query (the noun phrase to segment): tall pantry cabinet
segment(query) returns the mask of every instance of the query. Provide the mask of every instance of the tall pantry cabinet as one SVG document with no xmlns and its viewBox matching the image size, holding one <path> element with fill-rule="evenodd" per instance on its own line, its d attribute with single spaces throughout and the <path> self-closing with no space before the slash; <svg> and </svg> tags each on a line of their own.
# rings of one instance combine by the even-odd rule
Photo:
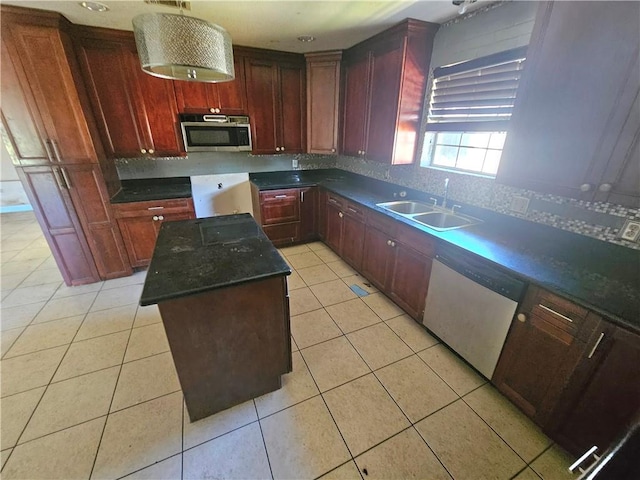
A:
<svg viewBox="0 0 640 480">
<path fill-rule="evenodd" d="M 2 6 L 1 24 L 2 62 L 2 134 L 42 229 L 65 281 L 68 285 L 78 285 L 131 274 L 123 242 L 111 211 L 109 197 L 119 187 L 114 164 L 98 163 L 104 156 L 92 118 L 88 113 L 88 101 L 80 79 L 72 43 L 67 32 L 71 25 L 58 14 Z"/>
</svg>

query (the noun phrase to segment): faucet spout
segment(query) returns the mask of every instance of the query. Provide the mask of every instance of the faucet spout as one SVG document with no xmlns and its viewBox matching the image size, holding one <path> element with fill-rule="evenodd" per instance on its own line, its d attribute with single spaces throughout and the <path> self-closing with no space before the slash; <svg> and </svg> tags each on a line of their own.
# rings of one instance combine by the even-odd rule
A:
<svg viewBox="0 0 640 480">
<path fill-rule="evenodd" d="M 449 178 L 445 178 L 444 185 L 444 195 L 442 204 L 442 208 L 445 209 L 447 204 L 448 190 L 449 182 Z"/>
</svg>

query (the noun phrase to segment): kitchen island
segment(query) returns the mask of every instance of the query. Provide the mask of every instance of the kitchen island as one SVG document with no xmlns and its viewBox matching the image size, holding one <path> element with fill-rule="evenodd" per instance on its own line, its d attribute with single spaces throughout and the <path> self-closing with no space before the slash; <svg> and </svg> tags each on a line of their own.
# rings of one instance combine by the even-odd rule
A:
<svg viewBox="0 0 640 480">
<path fill-rule="evenodd" d="M 290 268 L 250 215 L 240 214 L 164 223 L 160 230 L 140 301 L 142 306 L 158 304 L 191 421 L 197 420 L 279 388 L 281 375 L 291 371 L 290 322 L 286 276 L 291 273 Z"/>
</svg>

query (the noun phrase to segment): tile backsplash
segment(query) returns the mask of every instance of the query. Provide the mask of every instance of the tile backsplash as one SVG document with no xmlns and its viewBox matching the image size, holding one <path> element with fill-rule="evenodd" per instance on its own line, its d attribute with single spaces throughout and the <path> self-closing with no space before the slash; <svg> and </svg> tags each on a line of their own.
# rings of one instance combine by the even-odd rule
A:
<svg viewBox="0 0 640 480">
<path fill-rule="evenodd" d="M 450 200 L 468 204 L 558 228 L 635 249 L 640 249 L 640 244 L 621 239 L 619 235 L 620 230 L 627 219 L 640 220 L 640 210 L 603 202 L 589 202 L 517 188 L 497 183 L 489 178 L 415 166 L 390 166 L 353 157 L 339 156 L 336 163 L 338 168 L 440 196 L 444 195 L 444 178 L 450 178 L 448 196 Z M 511 210 L 512 201 L 515 196 L 529 199 L 527 213 L 521 214 Z"/>
</svg>

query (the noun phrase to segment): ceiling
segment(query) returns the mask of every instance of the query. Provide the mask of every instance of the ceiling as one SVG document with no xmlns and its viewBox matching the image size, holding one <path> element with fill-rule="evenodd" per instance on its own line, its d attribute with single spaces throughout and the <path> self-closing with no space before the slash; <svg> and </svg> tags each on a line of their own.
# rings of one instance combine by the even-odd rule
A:
<svg viewBox="0 0 640 480">
<path fill-rule="evenodd" d="M 226 28 L 231 36 L 234 44 L 302 53 L 307 52 L 347 48 L 407 18 L 414 18 L 440 24 L 458 16 L 458 8 L 449 0 L 380 0 L 376 1 L 350 0 L 232 0 L 191 0 L 191 11 L 185 11 L 186 15 L 203 18 Z M 154 12 L 179 13 L 179 9 L 148 4 L 141 0 L 113 0 L 100 2 L 110 7 L 108 11 L 103 13 L 93 12 L 81 7 L 79 1 L 63 0 L 1 0 L 3 3 L 60 12 L 73 23 L 127 30 L 132 30 L 131 19 L 138 14 Z M 297 40 L 300 35 L 311 35 L 317 40 L 306 44 Z M 489 0 L 481 0 L 470 6 L 469 10 L 477 8 Z"/>
</svg>

